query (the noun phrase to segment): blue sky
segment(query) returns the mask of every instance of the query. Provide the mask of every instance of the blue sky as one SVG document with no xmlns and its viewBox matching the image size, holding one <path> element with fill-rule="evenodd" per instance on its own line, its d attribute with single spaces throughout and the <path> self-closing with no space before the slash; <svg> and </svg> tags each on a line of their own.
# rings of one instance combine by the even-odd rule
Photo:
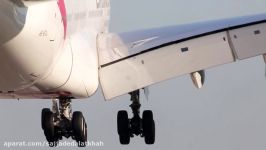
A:
<svg viewBox="0 0 266 150">
<path fill-rule="evenodd" d="M 111 30 L 116 31 L 127 31 L 140 29 L 154 27 L 159 27 L 167 25 L 172 25 L 181 24 L 206 20 L 216 19 L 237 16 L 260 13 L 264 11 L 265 13 L 265 8 L 266 0 L 199 0 L 201 1 L 193 0 L 166 0 L 162 1 L 146 0 L 145 1 L 139 0 L 135 0 L 131 1 L 127 0 L 111 0 L 112 10 L 112 17 Z"/>
</svg>

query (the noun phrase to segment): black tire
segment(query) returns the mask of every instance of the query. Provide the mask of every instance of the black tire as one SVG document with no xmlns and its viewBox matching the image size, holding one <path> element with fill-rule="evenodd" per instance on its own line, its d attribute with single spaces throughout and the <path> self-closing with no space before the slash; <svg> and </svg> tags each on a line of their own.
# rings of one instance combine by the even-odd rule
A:
<svg viewBox="0 0 266 150">
<path fill-rule="evenodd" d="M 84 147 L 86 146 L 87 138 L 87 128 L 84 117 L 83 116 L 82 112 L 77 111 L 73 113 L 72 120 L 72 125 L 73 131 L 76 141 L 77 142 L 79 147 Z"/>
<path fill-rule="evenodd" d="M 87 143 L 87 124 L 85 122 L 85 140 Z"/>
<path fill-rule="evenodd" d="M 117 126 L 119 137 L 120 142 L 122 145 L 126 145 L 130 143 L 130 136 L 129 121 L 127 111 L 121 110 L 123 111 L 119 111 L 117 115 Z"/>
<path fill-rule="evenodd" d="M 41 114 L 41 125 L 43 130 L 44 128 L 44 117 L 48 111 L 49 113 L 50 111 L 50 109 L 48 108 L 43 108 Z"/>
<path fill-rule="evenodd" d="M 49 142 L 54 142 L 56 141 L 55 136 L 54 120 L 54 116 L 53 112 L 49 111 L 47 112 L 45 112 L 43 118 L 43 123 L 44 133 L 48 142 L 51 143 Z"/>
<path fill-rule="evenodd" d="M 153 119 L 153 115 L 152 111 L 148 110 L 147 110 L 143 112 L 142 123 L 143 129 L 143 133 L 146 145 L 147 144 L 154 144 L 155 140 L 155 123 Z"/>
</svg>

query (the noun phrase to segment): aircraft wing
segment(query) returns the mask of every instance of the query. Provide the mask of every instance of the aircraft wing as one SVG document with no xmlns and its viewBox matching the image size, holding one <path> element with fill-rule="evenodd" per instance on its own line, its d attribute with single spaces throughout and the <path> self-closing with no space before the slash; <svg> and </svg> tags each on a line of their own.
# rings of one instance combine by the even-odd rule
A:
<svg viewBox="0 0 266 150">
<path fill-rule="evenodd" d="M 153 84 L 178 76 L 206 69 L 220 65 L 233 62 L 239 60 L 248 58 L 266 53 L 266 14 L 253 15 L 202 22 L 182 25 L 124 33 L 117 34 L 113 33 L 98 36 L 99 54 L 99 69 L 100 81 L 105 98 L 110 99 Z"/>
</svg>

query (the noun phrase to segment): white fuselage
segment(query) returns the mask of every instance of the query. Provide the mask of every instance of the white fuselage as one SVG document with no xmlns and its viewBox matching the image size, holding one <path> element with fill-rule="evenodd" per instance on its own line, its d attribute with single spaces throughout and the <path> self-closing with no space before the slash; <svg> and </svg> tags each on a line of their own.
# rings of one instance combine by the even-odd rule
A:
<svg viewBox="0 0 266 150">
<path fill-rule="evenodd" d="M 104 32 L 108 32 L 109 10 L 109 0 L 48 0 L 30 0 L 28 1 L 0 0 L 0 54 L 0 98 L 50 98 L 64 96 L 78 98 L 83 98 L 91 96 L 98 89 L 98 63 L 97 36 Z"/>
</svg>

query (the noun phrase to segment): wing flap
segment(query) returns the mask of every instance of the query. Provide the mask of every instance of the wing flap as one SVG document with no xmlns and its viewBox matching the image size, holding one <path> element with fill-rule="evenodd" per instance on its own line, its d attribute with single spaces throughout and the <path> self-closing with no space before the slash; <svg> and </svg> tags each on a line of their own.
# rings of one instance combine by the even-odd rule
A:
<svg viewBox="0 0 266 150">
<path fill-rule="evenodd" d="M 222 32 L 186 41 L 176 44 L 171 45 L 164 47 L 159 48 L 153 51 L 134 56 L 112 64 L 105 66 L 100 69 L 100 80 L 104 95 L 106 99 L 110 99 L 115 97 L 144 87 L 164 80 L 189 73 L 223 64 L 232 62 L 234 61 L 234 57 L 228 41 L 226 32 Z"/>
<path fill-rule="evenodd" d="M 243 60 L 241 59 L 249 58 L 255 56 L 261 55 L 265 53 L 266 53 L 266 23 L 262 23 L 260 24 L 254 25 L 240 28 L 231 30 L 229 30 L 230 38 L 232 42 L 232 46 L 235 52 L 237 59 Z"/>
</svg>

